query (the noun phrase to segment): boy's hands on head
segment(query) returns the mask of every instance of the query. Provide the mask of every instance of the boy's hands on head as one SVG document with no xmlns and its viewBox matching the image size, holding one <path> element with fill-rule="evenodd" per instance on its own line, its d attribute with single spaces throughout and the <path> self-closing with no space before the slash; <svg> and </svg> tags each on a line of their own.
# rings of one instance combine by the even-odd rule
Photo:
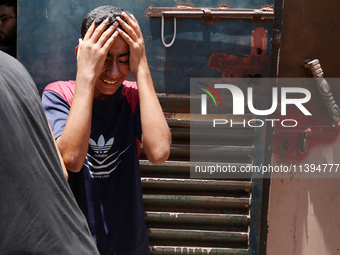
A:
<svg viewBox="0 0 340 255">
<path fill-rule="evenodd" d="M 93 85 L 100 75 L 103 69 L 104 63 L 107 56 L 108 52 L 112 45 L 118 35 L 116 29 L 118 25 L 117 21 L 106 30 L 109 23 L 109 19 L 105 19 L 97 28 L 94 21 L 85 35 L 84 39 L 79 39 L 79 44 L 77 50 L 77 79 L 79 75 L 84 78 L 86 77 L 89 81 L 93 81 Z"/>
<path fill-rule="evenodd" d="M 126 21 L 126 22 L 122 20 L 118 15 L 117 19 L 121 26 L 126 32 L 121 29 L 117 28 L 119 34 L 125 41 L 129 46 L 130 55 L 129 56 L 129 61 L 130 69 L 135 76 L 141 67 L 147 67 L 147 62 L 144 41 L 143 36 L 141 30 L 137 21 L 133 15 L 130 16 L 123 12 L 122 15 Z M 144 63 L 146 66 L 143 66 Z"/>
<path fill-rule="evenodd" d="M 171 134 L 162 109 L 156 94 L 147 61 L 143 36 L 137 21 L 133 15 L 129 16 L 125 13 L 122 13 L 122 17 L 126 20 L 126 22 L 117 17 L 118 22 L 124 30 L 117 28 L 119 34 L 128 45 L 130 53 L 129 60 L 130 69 L 135 76 L 138 86 L 138 90 L 140 105 L 141 122 L 143 132 L 142 141 L 144 151 L 149 161 L 155 164 L 163 163 L 169 157 L 171 144 Z"/>
<path fill-rule="evenodd" d="M 92 109 L 93 101 L 96 89 L 97 82 L 104 69 L 104 65 L 108 52 L 118 35 L 116 29 L 118 22 L 108 28 L 108 18 L 96 27 L 94 21 L 87 31 L 83 39 L 79 40 L 79 44 L 76 49 L 77 53 L 77 67 L 76 86 L 72 103 L 65 127 L 61 135 L 57 140 L 57 144 L 62 156 L 64 162 L 67 169 L 73 172 L 79 172 L 83 165 L 88 149 L 91 131 Z"/>
</svg>

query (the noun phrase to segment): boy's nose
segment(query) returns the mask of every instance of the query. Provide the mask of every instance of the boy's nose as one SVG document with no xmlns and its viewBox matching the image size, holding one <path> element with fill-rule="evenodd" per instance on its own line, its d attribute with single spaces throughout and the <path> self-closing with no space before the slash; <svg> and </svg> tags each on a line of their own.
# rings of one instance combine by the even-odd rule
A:
<svg viewBox="0 0 340 255">
<path fill-rule="evenodd" d="M 114 61 L 111 66 L 108 70 L 108 75 L 113 78 L 115 78 L 119 76 L 120 75 L 120 71 L 119 71 L 117 63 Z"/>
</svg>

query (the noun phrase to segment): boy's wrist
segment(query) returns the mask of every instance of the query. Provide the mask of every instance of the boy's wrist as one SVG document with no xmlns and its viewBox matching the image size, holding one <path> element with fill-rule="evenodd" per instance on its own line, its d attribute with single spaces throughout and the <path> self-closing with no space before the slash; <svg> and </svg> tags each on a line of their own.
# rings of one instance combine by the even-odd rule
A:
<svg viewBox="0 0 340 255">
<path fill-rule="evenodd" d="M 137 79 L 138 74 L 139 75 L 143 75 L 150 74 L 150 70 L 146 58 L 142 60 L 141 61 L 138 66 L 134 73 Z"/>
<path fill-rule="evenodd" d="M 92 89 L 92 91 L 94 91 L 96 80 L 96 78 L 94 76 L 86 74 L 87 75 L 77 74 L 76 79 L 76 85 L 79 87 L 85 88 Z"/>
</svg>

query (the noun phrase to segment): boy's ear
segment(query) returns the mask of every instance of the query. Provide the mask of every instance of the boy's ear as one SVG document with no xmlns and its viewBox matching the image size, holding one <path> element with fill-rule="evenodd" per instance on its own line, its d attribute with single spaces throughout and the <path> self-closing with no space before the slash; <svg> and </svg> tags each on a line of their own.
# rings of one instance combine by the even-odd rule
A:
<svg viewBox="0 0 340 255">
<path fill-rule="evenodd" d="M 79 38 L 79 42 L 78 46 L 76 46 L 75 51 L 77 58 L 78 56 L 78 51 L 79 47 L 82 42 L 82 40 L 83 39 Z"/>
</svg>

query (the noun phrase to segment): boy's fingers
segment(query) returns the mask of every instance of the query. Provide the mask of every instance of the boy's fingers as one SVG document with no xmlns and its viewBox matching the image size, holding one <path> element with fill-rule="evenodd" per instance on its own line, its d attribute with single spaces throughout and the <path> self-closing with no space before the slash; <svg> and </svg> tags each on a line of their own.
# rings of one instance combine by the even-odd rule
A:
<svg viewBox="0 0 340 255">
<path fill-rule="evenodd" d="M 134 16 L 131 13 L 131 16 L 127 15 L 125 12 L 121 12 L 123 13 L 121 14 L 126 21 L 130 26 L 135 27 L 139 24 L 138 23 Z"/>
<path fill-rule="evenodd" d="M 133 46 L 132 45 L 134 42 L 128 34 L 123 31 L 123 30 L 118 27 L 117 30 L 119 34 L 123 39 L 129 46 Z"/>
<path fill-rule="evenodd" d="M 141 36 L 141 30 L 139 26 L 138 22 L 132 13 L 130 16 L 128 15 L 124 12 L 122 12 L 122 15 L 127 22 L 133 29 L 134 31 L 137 35 L 137 36 Z"/>
<path fill-rule="evenodd" d="M 109 19 L 107 18 L 97 27 L 96 27 L 92 35 L 91 39 L 96 43 L 99 39 L 103 33 L 109 23 Z"/>
<path fill-rule="evenodd" d="M 118 31 L 116 29 L 113 34 L 106 40 L 103 46 L 104 49 L 108 51 L 111 47 L 113 43 L 118 35 Z"/>
<path fill-rule="evenodd" d="M 133 14 L 131 14 L 130 18 L 135 22 L 138 24 L 138 22 L 136 18 L 135 18 Z M 125 14 L 125 13 L 124 12 L 124 14 Z"/>
<path fill-rule="evenodd" d="M 112 25 L 104 32 L 103 33 L 99 39 L 98 42 L 99 44 L 104 45 L 108 39 L 112 36 L 118 25 L 118 23 L 116 20 L 113 25 Z"/>
<path fill-rule="evenodd" d="M 86 33 L 84 37 L 84 41 L 86 39 L 92 38 L 91 37 L 95 28 L 95 23 L 94 20 Z"/>
<path fill-rule="evenodd" d="M 126 32 L 133 40 L 137 40 L 138 36 L 136 33 L 135 29 L 128 23 L 123 20 L 118 16 L 117 19 L 119 22 L 119 23 L 121 26 Z"/>
</svg>

